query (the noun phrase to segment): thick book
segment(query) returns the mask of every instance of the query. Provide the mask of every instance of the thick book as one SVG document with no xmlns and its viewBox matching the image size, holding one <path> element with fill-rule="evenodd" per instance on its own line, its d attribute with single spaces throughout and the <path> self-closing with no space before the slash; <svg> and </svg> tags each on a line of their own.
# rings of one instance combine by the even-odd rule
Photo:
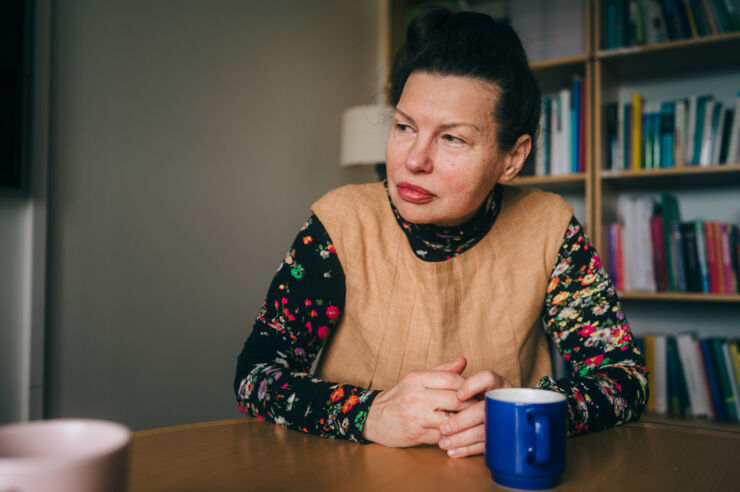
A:
<svg viewBox="0 0 740 492">
<path fill-rule="evenodd" d="M 691 163 L 697 165 L 701 164 L 702 151 L 705 140 L 705 136 L 710 130 L 707 122 L 711 121 L 711 109 L 713 106 L 713 97 L 710 95 L 697 96 L 696 106 L 695 129 L 693 147 L 693 154 L 691 157 Z M 710 106 L 709 117 L 707 117 L 707 107 Z"/>
<path fill-rule="evenodd" d="M 676 198 L 671 194 L 664 192 L 661 195 L 661 207 L 663 218 L 667 268 L 668 272 L 668 287 L 670 291 L 680 291 L 679 270 L 679 253 L 680 247 L 677 247 L 678 243 L 674 240 L 674 232 L 680 223 L 680 214 Z M 680 238 L 680 230 L 678 233 Z"/>
<path fill-rule="evenodd" d="M 698 256 L 698 251 L 694 221 L 691 222 L 684 222 L 680 224 L 681 232 L 681 242 L 687 282 L 687 291 L 692 292 L 702 292 L 702 284 L 701 273 Z"/>
<path fill-rule="evenodd" d="M 698 104 L 697 123 L 701 129 L 701 137 L 699 141 L 700 146 L 698 155 L 695 153 L 696 162 L 701 166 L 707 166 L 711 164 L 711 152 L 713 137 L 713 123 L 717 102 L 712 99 L 707 99 L 702 106 L 701 99 Z"/>
<path fill-rule="evenodd" d="M 728 420 L 734 421 L 738 421 L 738 414 L 735 406 L 733 393 L 730 382 L 726 364 L 724 357 L 724 353 L 722 348 L 723 340 L 713 336 L 710 340 L 713 358 L 721 393 L 725 407 L 726 415 Z"/>
<path fill-rule="evenodd" d="M 702 350 L 703 360 L 709 381 L 713 405 L 717 420 L 725 420 L 727 417 L 727 413 L 725 407 L 724 398 L 722 394 L 718 376 L 716 373 L 714 359 L 710 340 L 706 338 L 701 338 L 700 342 Z"/>
<path fill-rule="evenodd" d="M 685 144 L 684 148 L 685 152 L 684 159 L 684 164 L 695 164 L 694 159 L 694 147 L 696 139 L 696 121 L 698 100 L 699 96 L 693 95 L 687 99 L 687 116 L 686 121 L 687 127 L 685 137 Z"/>
<path fill-rule="evenodd" d="M 707 263 L 705 231 L 704 223 L 700 220 L 694 221 L 697 252 L 697 259 L 698 257 L 700 271 L 702 292 L 707 293 L 711 292 L 710 287 L 708 263 Z"/>
</svg>

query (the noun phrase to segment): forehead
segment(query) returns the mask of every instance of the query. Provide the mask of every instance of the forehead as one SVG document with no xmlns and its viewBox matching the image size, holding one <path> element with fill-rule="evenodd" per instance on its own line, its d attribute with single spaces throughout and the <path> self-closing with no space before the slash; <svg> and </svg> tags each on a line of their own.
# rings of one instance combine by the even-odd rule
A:
<svg viewBox="0 0 740 492">
<path fill-rule="evenodd" d="M 419 118 L 438 119 L 462 119 L 462 122 L 472 122 L 479 123 L 492 122 L 492 114 L 498 93 L 498 89 L 493 83 L 472 77 L 434 74 L 423 72 L 415 72 L 409 76 L 397 106 L 402 111 L 415 119 Z"/>
</svg>

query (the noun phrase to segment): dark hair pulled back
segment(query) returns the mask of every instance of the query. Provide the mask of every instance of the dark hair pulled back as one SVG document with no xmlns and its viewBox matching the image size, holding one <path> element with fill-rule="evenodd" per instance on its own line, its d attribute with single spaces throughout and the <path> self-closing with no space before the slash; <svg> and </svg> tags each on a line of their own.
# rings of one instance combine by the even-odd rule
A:
<svg viewBox="0 0 740 492">
<path fill-rule="evenodd" d="M 432 7 L 422 11 L 414 17 L 408 27 L 406 41 L 395 57 L 391 76 L 390 99 L 394 107 L 399 101 L 407 79 L 413 72 L 424 72 L 434 74 L 472 77 L 493 83 L 498 89 L 498 95 L 493 113 L 499 149 L 503 151 L 510 150 L 521 135 L 527 134 L 536 139 L 541 108 L 541 95 L 520 40 L 515 32 L 508 26 L 498 22 L 486 14 L 474 12 L 454 12 L 444 7 Z"/>
</svg>

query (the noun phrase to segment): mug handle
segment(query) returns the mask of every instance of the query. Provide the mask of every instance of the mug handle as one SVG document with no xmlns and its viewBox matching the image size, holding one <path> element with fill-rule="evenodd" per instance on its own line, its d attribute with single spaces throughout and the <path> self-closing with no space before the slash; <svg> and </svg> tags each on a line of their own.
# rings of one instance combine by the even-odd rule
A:
<svg viewBox="0 0 740 492">
<path fill-rule="evenodd" d="M 550 422 L 548 417 L 543 413 L 535 411 L 530 411 L 526 413 L 528 421 L 534 425 L 535 435 L 535 442 L 533 447 L 529 447 L 527 451 L 527 461 L 539 465 L 546 464 L 550 459 L 550 450 L 551 446 L 550 439 Z"/>
</svg>

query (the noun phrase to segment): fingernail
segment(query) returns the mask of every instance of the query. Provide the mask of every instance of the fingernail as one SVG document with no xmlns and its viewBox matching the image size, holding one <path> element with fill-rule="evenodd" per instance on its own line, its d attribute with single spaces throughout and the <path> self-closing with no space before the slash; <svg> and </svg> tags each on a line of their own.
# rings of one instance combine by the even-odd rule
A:
<svg viewBox="0 0 740 492">
<path fill-rule="evenodd" d="M 460 453 L 458 449 L 452 449 L 447 451 L 447 455 L 451 457 L 455 457 L 459 455 Z"/>
<path fill-rule="evenodd" d="M 441 449 L 445 449 L 449 447 L 450 442 L 449 439 L 445 438 L 444 438 L 440 441 L 439 445 Z"/>
<path fill-rule="evenodd" d="M 443 424 L 440 429 L 441 433 L 445 434 L 449 434 L 451 431 L 451 427 L 447 424 Z"/>
</svg>

